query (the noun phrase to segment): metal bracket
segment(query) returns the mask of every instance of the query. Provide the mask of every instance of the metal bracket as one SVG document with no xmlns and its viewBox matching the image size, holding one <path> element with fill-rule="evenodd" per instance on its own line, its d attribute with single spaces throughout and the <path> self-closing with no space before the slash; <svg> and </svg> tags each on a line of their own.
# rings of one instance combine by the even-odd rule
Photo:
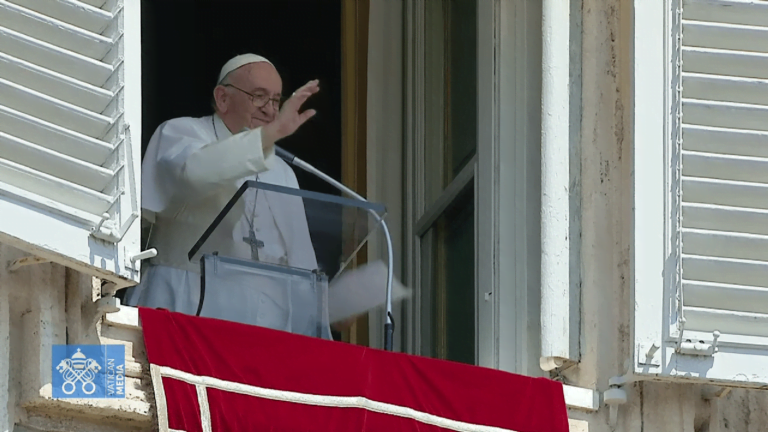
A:
<svg viewBox="0 0 768 432">
<path fill-rule="evenodd" d="M 103 229 L 104 223 L 111 218 L 109 213 L 105 212 L 96 226 L 91 229 L 91 235 L 102 240 L 114 243 L 119 243 L 136 220 L 139 219 L 141 210 L 138 201 L 136 182 L 141 180 L 136 178 L 134 171 L 133 158 L 131 147 L 132 143 L 130 125 L 126 123 L 124 131 L 124 139 L 120 145 L 124 152 L 123 166 L 127 168 L 126 173 L 127 178 L 126 183 L 131 190 L 130 197 L 131 212 L 127 216 L 121 226 L 117 226 L 118 222 L 116 217 L 114 221 L 115 226 L 110 229 Z M 115 205 L 120 197 L 126 194 L 125 188 L 120 188 L 110 204 L 110 209 Z"/>
<path fill-rule="evenodd" d="M 718 352 L 717 343 L 718 345 L 718 340 L 721 334 L 718 330 L 713 333 L 713 338 L 712 343 L 707 343 L 703 341 L 693 341 L 688 339 L 680 343 L 676 351 L 679 354 L 697 356 L 712 356 Z"/>
<path fill-rule="evenodd" d="M 108 230 L 103 227 L 104 222 L 109 218 L 108 213 L 105 213 L 99 223 L 95 227 L 91 229 L 91 235 L 102 240 L 114 243 L 119 243 L 123 238 L 131 226 L 139 217 L 139 212 L 132 212 L 127 219 L 119 229 L 120 230 L 112 228 Z"/>
<path fill-rule="evenodd" d="M 7 268 L 8 272 L 13 272 L 23 267 L 31 265 L 47 263 L 51 260 L 34 256 L 27 256 L 15 260 L 9 263 Z"/>
<path fill-rule="evenodd" d="M 653 367 L 661 367 L 660 348 L 658 344 L 654 342 L 650 346 L 638 345 L 637 350 L 638 355 L 637 360 L 638 366 Z"/>
<path fill-rule="evenodd" d="M 625 404 L 627 401 L 627 395 L 625 389 L 618 387 L 611 387 L 603 393 L 603 402 L 609 406 L 609 425 L 613 428 L 617 425 L 618 419 L 618 411 L 619 405 Z"/>
<path fill-rule="evenodd" d="M 625 404 L 627 401 L 627 394 L 623 387 L 627 384 L 634 382 L 637 378 L 631 372 L 631 359 L 628 359 L 625 363 L 625 374 L 619 376 L 615 376 L 609 379 L 609 389 L 603 393 L 603 402 L 609 406 L 609 424 L 612 429 L 617 425 L 618 419 L 618 412 L 619 406 Z"/>
<path fill-rule="evenodd" d="M 135 271 L 138 270 L 136 264 L 139 261 L 156 257 L 159 254 L 155 248 L 150 249 L 146 250 L 134 255 L 128 256 L 126 263 L 126 267 L 131 269 Z"/>
</svg>

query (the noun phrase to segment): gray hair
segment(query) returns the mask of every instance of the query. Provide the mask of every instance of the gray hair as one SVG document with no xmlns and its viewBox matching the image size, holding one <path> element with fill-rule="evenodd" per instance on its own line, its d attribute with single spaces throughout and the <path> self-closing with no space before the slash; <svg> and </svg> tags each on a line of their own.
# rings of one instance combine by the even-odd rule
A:
<svg viewBox="0 0 768 432">
<path fill-rule="evenodd" d="M 224 77 L 219 83 L 218 82 L 214 88 L 215 91 L 215 88 L 221 85 L 225 85 L 229 84 L 230 75 L 235 71 L 232 71 L 227 74 Z M 212 108 L 214 113 L 218 113 L 218 109 L 217 104 L 215 97 L 215 94 L 211 94 L 211 106 Z"/>
</svg>

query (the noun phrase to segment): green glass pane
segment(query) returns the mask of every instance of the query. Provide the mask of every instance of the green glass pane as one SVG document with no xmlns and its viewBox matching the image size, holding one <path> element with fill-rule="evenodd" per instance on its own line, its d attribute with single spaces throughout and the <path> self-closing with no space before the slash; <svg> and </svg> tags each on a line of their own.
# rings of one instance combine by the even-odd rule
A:
<svg viewBox="0 0 768 432">
<path fill-rule="evenodd" d="M 422 241 L 422 257 L 424 281 L 422 285 L 422 353 L 434 357 L 472 364 L 475 362 L 475 260 L 474 195 L 470 186 L 435 223 Z"/>
<path fill-rule="evenodd" d="M 446 143 L 445 171 L 449 174 L 445 179 L 445 187 L 474 156 L 477 145 L 477 0 L 450 0 L 450 57 L 449 66 L 446 71 L 449 94 L 448 101 L 450 119 L 448 123 L 449 131 L 449 139 Z"/>
<path fill-rule="evenodd" d="M 477 150 L 477 0 L 435 0 L 426 3 L 425 18 L 425 149 L 424 153 L 425 173 L 425 192 L 427 203 L 433 202 L 472 159 Z"/>
</svg>

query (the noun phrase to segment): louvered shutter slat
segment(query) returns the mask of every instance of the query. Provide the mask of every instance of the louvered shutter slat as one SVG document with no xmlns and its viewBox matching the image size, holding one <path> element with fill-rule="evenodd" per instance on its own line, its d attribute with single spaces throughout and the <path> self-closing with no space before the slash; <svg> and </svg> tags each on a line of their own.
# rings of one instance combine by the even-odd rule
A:
<svg viewBox="0 0 768 432">
<path fill-rule="evenodd" d="M 113 146 L 109 143 L 91 138 L 76 131 L 60 127 L 31 116 L 7 108 L 0 105 L 0 130 L 8 133 L 21 139 L 35 143 L 42 143 L 46 147 L 67 155 L 98 165 L 102 164 L 113 151 Z M 9 152 L 5 151 L 0 146 L 0 157 L 10 157 Z"/>
<path fill-rule="evenodd" d="M 99 34 L 112 22 L 113 15 L 108 12 L 77 0 L 9 0 L 10 2 L 45 15 L 54 16 L 60 20 L 67 23 L 92 32 Z"/>
<path fill-rule="evenodd" d="M 738 129 L 746 129 L 764 131 L 768 131 L 768 125 L 765 121 L 768 115 L 768 107 L 759 105 L 749 104 L 739 104 L 727 102 L 692 100 L 687 99 L 683 101 L 683 111 L 685 118 L 685 123 L 693 125 L 719 127 Z"/>
<path fill-rule="evenodd" d="M 0 51 L 0 76 L 4 77 L 11 81 L 27 88 L 50 96 L 96 113 L 102 113 L 115 96 L 114 92 L 103 88 L 94 86 L 65 75 L 55 72 L 4 54 Z"/>
<path fill-rule="evenodd" d="M 98 60 L 103 58 L 111 49 L 113 45 L 112 40 L 108 38 L 25 8 L 6 2 L 0 2 L 0 26 L 22 33 L 34 38 L 76 53 Z"/>
<path fill-rule="evenodd" d="M 685 39 L 685 45 L 689 47 L 703 47 L 728 50 L 768 53 L 768 29 L 762 27 L 735 25 L 730 24 L 692 21 L 683 21 L 683 32 Z"/>
<path fill-rule="evenodd" d="M 768 314 L 768 289 L 761 287 L 756 287 L 736 285 L 705 282 L 686 282 L 683 287 L 685 291 L 686 298 L 685 298 L 687 306 L 709 309 L 722 309 L 756 313 Z"/>
<path fill-rule="evenodd" d="M 768 284 L 768 263 L 761 261 L 705 256 L 684 255 L 682 260 L 684 277 L 686 281 L 697 282 L 710 282 L 761 287 Z"/>
<path fill-rule="evenodd" d="M 748 336 L 763 336 L 768 333 L 768 315 L 754 313 L 725 311 L 718 309 L 707 309 L 691 307 L 687 310 L 686 320 L 692 327 L 704 332 L 712 332 L 717 331 L 727 334 L 734 334 Z"/>
<path fill-rule="evenodd" d="M 747 130 L 738 130 L 692 125 L 683 125 L 683 148 L 687 150 L 746 156 L 768 157 L 768 132 Z"/>
<path fill-rule="evenodd" d="M 758 183 L 717 180 L 702 178 L 688 178 L 684 177 L 682 183 L 682 187 L 684 195 L 684 202 L 691 203 L 713 204 L 718 205 L 764 209 L 768 209 L 768 185 Z"/>
<path fill-rule="evenodd" d="M 768 337 L 768 261 L 768 2 L 708 0 L 685 0 L 682 11 L 682 176 L 682 277 L 684 330 L 696 332 L 718 332 L 734 335 Z M 761 306 L 750 306 L 755 302 L 761 302 Z"/>
<path fill-rule="evenodd" d="M 63 180 L 53 176 L 7 160 L 0 159 L 0 179 L 12 185 L 23 185 L 24 190 L 54 201 L 65 201 L 67 205 L 81 211 L 95 215 L 100 214 L 108 210 L 112 201 L 109 196 Z"/>
<path fill-rule="evenodd" d="M 14 154 L 13 161 L 36 170 L 41 171 L 62 179 L 96 191 L 105 189 L 114 176 L 114 171 L 87 162 L 81 159 L 71 157 L 0 132 L 0 146 Z"/>
<path fill-rule="evenodd" d="M 768 159 L 764 158 L 748 157 L 685 151 L 683 153 L 683 174 L 687 176 L 738 181 L 764 182 L 768 182 Z"/>
<path fill-rule="evenodd" d="M 4 102 L 8 107 L 60 126 L 69 129 L 77 130 L 86 135 L 96 138 L 101 138 L 113 124 L 113 119 L 78 107 L 61 101 L 38 92 L 33 91 L 0 78 L 0 103 Z"/>
<path fill-rule="evenodd" d="M 738 76 L 750 78 L 768 79 L 768 54 L 726 50 L 686 47 L 683 50 L 683 71 L 709 74 L 713 74 L 729 76 Z"/>
<path fill-rule="evenodd" d="M 0 51 L 7 54 L 83 81 L 96 86 L 103 86 L 114 71 L 111 65 L 68 51 L 59 48 L 46 42 L 35 39 L 6 28 L 0 26 Z"/>
<path fill-rule="evenodd" d="M 718 205 L 691 203 L 684 203 L 682 212 L 686 227 L 693 229 L 698 229 L 718 231 L 739 232 L 751 234 L 768 235 L 768 210 L 764 210 L 753 208 L 731 207 Z"/>
<path fill-rule="evenodd" d="M 760 235 L 685 228 L 683 232 L 683 253 L 687 254 L 705 256 L 716 256 L 726 258 L 768 261 L 768 237 Z"/>
<path fill-rule="evenodd" d="M 684 5 L 684 19 L 741 25 L 751 25 L 755 26 L 768 27 L 768 3 L 759 1 L 755 2 L 716 0 L 699 0 L 695 1 L 686 1 Z"/>
<path fill-rule="evenodd" d="M 683 97 L 687 99 L 699 99 L 726 102 L 731 102 L 747 104 L 758 104 L 768 98 L 768 80 L 753 79 L 747 78 L 688 73 L 683 75 L 686 85 L 683 89 Z"/>
</svg>

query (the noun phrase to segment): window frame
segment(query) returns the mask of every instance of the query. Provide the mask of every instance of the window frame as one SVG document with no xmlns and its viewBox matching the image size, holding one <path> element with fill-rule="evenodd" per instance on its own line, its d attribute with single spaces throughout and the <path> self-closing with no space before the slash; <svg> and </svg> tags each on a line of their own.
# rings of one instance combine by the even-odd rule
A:
<svg viewBox="0 0 768 432">
<path fill-rule="evenodd" d="M 406 217 L 407 230 L 409 283 L 415 289 L 410 312 L 412 317 L 408 330 L 409 352 L 422 355 L 424 330 L 421 323 L 421 311 L 427 306 L 422 303 L 424 268 L 426 262 L 421 252 L 425 237 L 434 224 L 452 205 L 466 187 L 472 187 L 475 193 L 474 198 L 475 225 L 474 232 L 475 248 L 474 252 L 475 282 L 473 289 L 475 293 L 475 363 L 480 364 L 482 338 L 487 334 L 478 321 L 480 305 L 478 297 L 481 276 L 478 270 L 478 256 L 479 230 L 490 222 L 489 212 L 483 215 L 478 206 L 480 200 L 478 182 L 479 163 L 482 137 L 479 132 L 476 153 L 439 195 L 428 201 L 426 176 L 436 172 L 426 167 L 427 141 L 427 129 L 432 128 L 438 131 L 442 130 L 442 124 L 431 124 L 422 113 L 426 111 L 415 107 L 424 107 L 427 94 L 429 90 L 426 78 L 426 14 L 427 0 L 409 0 L 405 12 L 412 12 L 406 24 L 409 43 L 407 49 L 411 67 L 407 74 L 408 86 L 414 88 L 413 101 L 406 107 L 408 128 L 414 133 L 406 142 L 407 168 L 406 189 L 408 213 Z M 483 22 L 480 13 L 484 8 L 482 4 L 491 2 L 478 2 L 478 21 Z M 483 62 L 483 53 L 478 52 L 478 65 L 491 62 Z M 481 99 L 479 84 L 482 80 L 478 74 L 478 104 Z M 432 83 L 429 87 L 436 88 L 443 87 Z M 478 27 L 478 39 L 482 30 Z M 478 121 L 478 132 L 482 127 Z M 442 173 L 442 165 L 437 174 Z"/>
<path fill-rule="evenodd" d="M 464 187 L 471 184 L 475 194 L 475 254 L 476 364 L 517 373 L 539 376 L 538 324 L 539 314 L 539 266 L 540 242 L 532 235 L 539 232 L 540 144 L 540 110 L 531 110 L 527 107 L 539 106 L 541 69 L 541 7 L 530 2 L 497 0 L 478 2 L 478 22 L 487 24 L 478 26 L 477 91 L 478 137 L 475 157 L 431 205 L 426 204 L 424 183 L 425 125 L 423 114 L 426 101 L 424 51 L 424 0 L 407 0 L 404 11 L 405 55 L 404 109 L 405 149 L 405 280 L 414 290 L 413 300 L 406 303 L 405 349 L 417 355 L 422 342 L 422 330 L 420 325 L 422 265 L 420 234 L 426 231 Z"/>
<path fill-rule="evenodd" d="M 632 268 L 633 280 L 631 294 L 637 305 L 633 315 L 634 341 L 633 345 L 635 370 L 641 373 L 659 369 L 661 356 L 668 356 L 671 350 L 662 343 L 662 330 L 666 247 L 665 243 L 667 199 L 666 186 L 669 181 L 664 161 L 667 145 L 639 145 L 643 143 L 667 143 L 669 120 L 665 115 L 669 94 L 668 78 L 671 65 L 667 65 L 668 45 L 665 35 L 668 28 L 668 0 L 661 2 L 634 1 L 635 24 L 633 44 L 633 172 L 633 251 Z M 648 353 L 653 344 L 662 348 L 650 359 L 640 359 L 640 352 Z"/>
</svg>

